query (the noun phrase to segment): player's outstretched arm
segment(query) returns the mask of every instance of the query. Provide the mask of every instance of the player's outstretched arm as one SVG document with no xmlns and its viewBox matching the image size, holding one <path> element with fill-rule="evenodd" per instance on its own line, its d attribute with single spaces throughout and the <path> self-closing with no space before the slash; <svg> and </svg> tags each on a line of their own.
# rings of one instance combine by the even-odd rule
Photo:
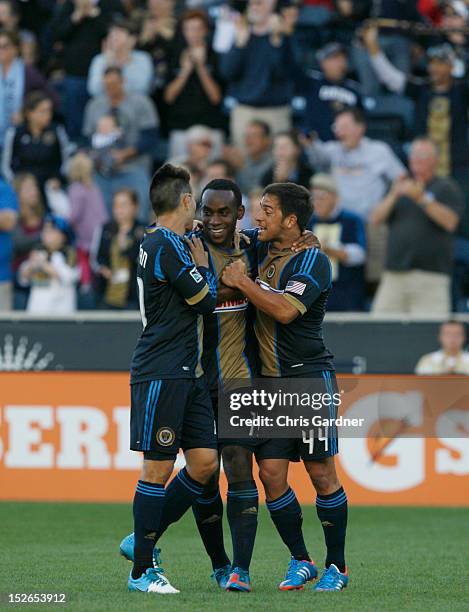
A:
<svg viewBox="0 0 469 612">
<path fill-rule="evenodd" d="M 299 239 L 292 243 L 291 250 L 296 253 L 307 249 L 316 248 L 321 249 L 321 245 L 317 236 L 311 230 L 304 230 Z M 235 233 L 235 247 L 239 248 L 240 239 L 242 238 L 248 246 L 251 246 L 251 242 L 256 243 L 258 228 L 253 228 L 251 229 L 245 229 Z"/>
<path fill-rule="evenodd" d="M 222 279 L 223 283 L 229 286 L 237 288 L 244 294 L 255 307 L 264 312 L 280 323 L 287 324 L 293 321 L 301 312 L 283 296 L 264 290 L 247 276 L 247 271 L 244 262 L 238 260 L 226 268 L 223 274 Z"/>
</svg>

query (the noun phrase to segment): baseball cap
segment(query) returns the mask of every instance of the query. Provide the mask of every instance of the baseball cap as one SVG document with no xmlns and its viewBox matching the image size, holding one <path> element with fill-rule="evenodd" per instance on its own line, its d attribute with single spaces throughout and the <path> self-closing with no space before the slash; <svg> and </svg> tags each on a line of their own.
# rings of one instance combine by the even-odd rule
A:
<svg viewBox="0 0 469 612">
<path fill-rule="evenodd" d="M 346 54 L 345 48 L 341 43 L 335 42 L 330 42 L 319 49 L 316 55 L 317 60 L 320 62 L 324 60 L 333 55 L 340 54 Z"/>
<path fill-rule="evenodd" d="M 448 63 L 453 64 L 455 60 L 455 54 L 452 46 L 448 43 L 445 43 L 428 48 L 427 53 L 427 57 L 429 60 L 436 59 Z"/>
</svg>

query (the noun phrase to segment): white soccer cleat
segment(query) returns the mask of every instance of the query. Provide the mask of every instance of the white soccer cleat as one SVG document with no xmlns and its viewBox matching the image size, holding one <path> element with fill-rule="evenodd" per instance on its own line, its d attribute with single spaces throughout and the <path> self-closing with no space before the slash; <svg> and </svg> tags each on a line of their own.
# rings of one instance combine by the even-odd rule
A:
<svg viewBox="0 0 469 612">
<path fill-rule="evenodd" d="M 169 582 L 167 578 L 163 574 L 163 570 L 158 567 L 156 568 L 148 568 L 144 574 L 140 578 L 136 579 L 132 578 L 132 574 L 129 575 L 128 582 L 128 587 L 129 591 L 135 591 L 162 594 L 175 594 L 179 593 L 179 590 L 175 589 Z"/>
</svg>

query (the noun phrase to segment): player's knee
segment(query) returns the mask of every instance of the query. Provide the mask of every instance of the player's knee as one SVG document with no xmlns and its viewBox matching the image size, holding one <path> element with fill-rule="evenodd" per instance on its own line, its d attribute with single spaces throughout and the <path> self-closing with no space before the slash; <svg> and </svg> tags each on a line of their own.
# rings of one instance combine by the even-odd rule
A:
<svg viewBox="0 0 469 612">
<path fill-rule="evenodd" d="M 141 480 L 157 484 L 166 484 L 170 477 L 174 468 L 174 460 L 166 460 L 162 461 L 152 460 L 144 460 L 141 475 Z"/>
<path fill-rule="evenodd" d="M 228 446 L 223 451 L 223 462 L 225 474 L 229 483 L 233 483 L 247 481 L 252 479 L 252 452 L 248 449 L 237 446 Z"/>
<path fill-rule="evenodd" d="M 216 453 L 213 455 L 208 455 L 207 457 L 201 458 L 196 462 L 187 467 L 190 476 L 196 481 L 206 485 L 218 470 L 219 465 Z"/>
<path fill-rule="evenodd" d="M 284 474 L 279 472 L 267 465 L 261 465 L 259 472 L 259 476 L 265 490 L 268 499 L 275 499 L 283 494 L 288 489 L 288 483 Z"/>
<path fill-rule="evenodd" d="M 324 461 L 305 462 L 305 467 L 309 475 L 316 492 L 321 495 L 327 495 L 336 491 L 340 487 L 340 483 L 338 479 L 333 461 L 328 460 Z"/>
</svg>

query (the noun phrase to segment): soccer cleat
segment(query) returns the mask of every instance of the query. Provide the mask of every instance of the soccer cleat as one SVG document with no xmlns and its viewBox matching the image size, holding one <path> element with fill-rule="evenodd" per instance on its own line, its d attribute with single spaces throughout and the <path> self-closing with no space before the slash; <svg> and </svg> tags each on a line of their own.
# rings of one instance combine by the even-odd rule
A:
<svg viewBox="0 0 469 612">
<path fill-rule="evenodd" d="M 249 572 L 238 567 L 234 567 L 231 571 L 230 575 L 225 588 L 227 591 L 250 592 L 251 590 L 251 586 Z"/>
<path fill-rule="evenodd" d="M 134 533 L 131 533 L 122 540 L 120 544 L 120 554 L 126 559 L 131 562 L 135 561 L 134 560 Z M 160 558 L 161 549 L 155 547 L 153 553 L 153 561 L 155 566 L 159 566 L 161 563 L 161 556 Z"/>
<path fill-rule="evenodd" d="M 131 572 L 128 579 L 128 591 L 141 592 L 163 594 L 176 594 L 180 592 L 172 586 L 163 574 L 163 570 L 160 568 L 148 568 L 144 574 L 140 578 L 136 579 L 132 578 Z"/>
<path fill-rule="evenodd" d="M 317 577 L 318 573 L 317 569 L 313 561 L 299 560 L 292 558 L 289 564 L 287 572 L 284 579 L 279 585 L 279 589 L 283 591 L 294 590 L 303 590 L 306 583 L 313 580 Z"/>
<path fill-rule="evenodd" d="M 220 568 L 215 569 L 210 577 L 215 580 L 220 588 L 226 589 L 227 584 L 231 574 L 231 565 L 227 565 Z"/>
<path fill-rule="evenodd" d="M 314 590 L 318 592 L 333 591 L 339 591 L 347 587 L 349 579 L 347 570 L 343 573 L 340 572 L 336 565 L 331 564 L 323 573 L 317 584 L 314 586 Z"/>
</svg>

